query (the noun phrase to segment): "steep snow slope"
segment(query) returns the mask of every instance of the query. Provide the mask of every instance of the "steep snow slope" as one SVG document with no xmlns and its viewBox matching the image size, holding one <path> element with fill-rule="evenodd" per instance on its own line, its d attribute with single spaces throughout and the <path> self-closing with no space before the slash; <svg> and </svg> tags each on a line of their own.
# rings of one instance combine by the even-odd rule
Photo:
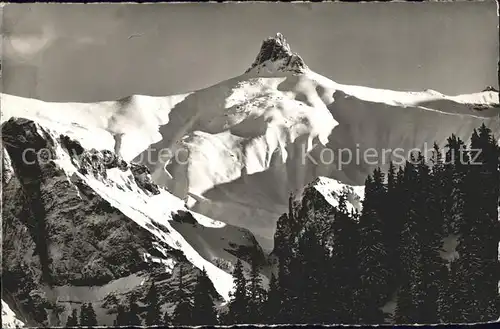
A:
<svg viewBox="0 0 500 329">
<path fill-rule="evenodd" d="M 227 302 L 233 281 L 227 266 L 239 258 L 247 259 L 249 251 L 264 257 L 254 238 L 248 231 L 219 222 L 189 211 L 182 201 L 151 181 L 146 167 L 134 164 L 128 164 L 110 151 L 86 150 L 69 138 L 30 120 L 13 118 L 2 125 L 2 138 L 6 151 L 2 150 L 2 170 L 8 174 L 2 182 L 3 202 L 2 216 L 3 244 L 4 251 L 2 273 L 6 289 L 21 306 L 17 311 L 30 316 L 28 323 L 60 325 L 72 308 L 83 302 L 92 302 L 101 324 L 112 324 L 109 301 L 110 294 L 117 294 L 120 299 L 125 295 L 142 291 L 148 287 L 144 283 L 153 280 L 166 292 L 173 291 L 172 272 L 176 264 L 193 265 L 200 270 L 205 268 L 218 293 Z M 38 159 L 34 157 L 23 159 L 24 151 L 30 149 L 45 156 Z M 191 283 L 195 277 L 194 271 L 187 271 Z M 43 323 L 45 308 L 48 313 L 48 323 Z M 173 301 L 165 300 L 164 308 L 170 307 Z M 190 214 L 191 222 L 181 221 Z"/>
<path fill-rule="evenodd" d="M 443 147 L 447 137 L 454 133 L 467 140 L 473 129 L 485 123 L 496 133 L 500 132 L 499 109 L 491 106 L 498 103 L 498 93 L 489 91 L 470 95 L 446 96 L 433 91 L 413 92 L 399 92 L 338 84 L 310 70 L 279 36 L 265 41 L 255 63 L 245 74 L 191 94 L 172 109 L 170 122 L 159 129 L 163 140 L 152 145 L 137 159 L 152 155 L 155 160 L 148 164 L 154 180 L 170 189 L 181 198 L 188 197 L 188 205 L 194 210 L 219 220 L 250 229 L 266 249 L 270 251 L 276 218 L 285 211 L 289 193 L 298 190 L 318 176 L 330 177 L 352 185 L 361 185 L 368 173 L 378 165 L 388 164 L 389 159 L 378 159 L 377 164 L 366 163 L 362 158 L 338 166 L 337 159 L 332 163 L 330 154 L 338 155 L 338 150 L 347 149 L 362 154 L 369 149 L 374 149 L 380 154 L 384 150 L 401 148 L 405 153 L 415 147 L 423 149 L 426 143 L 430 151 L 434 140 Z M 174 157 L 159 155 L 157 151 L 166 148 L 173 150 Z"/>
<path fill-rule="evenodd" d="M 315 195 L 325 200 L 330 206 L 337 207 L 339 203 L 338 201 L 341 194 L 344 193 L 347 195 L 347 208 L 349 211 L 356 210 L 361 211 L 362 207 L 362 202 L 364 198 L 364 186 L 352 186 L 344 184 L 336 180 L 329 178 L 320 176 L 306 186 L 295 194 L 295 202 L 301 202 L 309 190 L 313 189 L 319 193 L 319 195 L 316 193 Z"/>
<path fill-rule="evenodd" d="M 183 100 L 187 95 L 177 95 L 165 97 L 154 97 L 138 95 L 131 96 L 115 101 L 108 101 L 93 103 L 68 103 L 46 102 L 34 99 L 29 99 L 6 94 L 0 94 L 0 100 L 2 117 L 1 123 L 12 117 L 22 117 L 32 119 L 49 127 L 57 127 L 58 131 L 65 132 L 68 136 L 79 140 L 84 147 L 91 148 L 99 145 L 103 148 L 118 151 L 125 160 L 129 161 L 148 146 L 162 138 L 158 133 L 158 126 L 168 123 L 170 110 L 179 102 Z"/>
<path fill-rule="evenodd" d="M 24 327 L 25 325 L 24 323 L 17 318 L 15 314 L 6 303 L 2 300 L 1 308 L 2 310 L 2 328 L 9 328 Z"/>
<path fill-rule="evenodd" d="M 116 150 L 127 160 L 133 159 L 150 169 L 154 181 L 185 201 L 190 209 L 214 219 L 251 230 L 266 250 L 271 250 L 276 219 L 286 210 L 289 193 L 298 190 L 318 176 L 329 177 L 350 185 L 362 185 L 367 174 L 377 165 L 387 165 L 388 159 L 377 158 L 377 164 L 358 159 L 339 165 L 339 150 L 350 149 L 353 155 L 373 148 L 380 154 L 385 150 L 401 149 L 405 155 L 412 148 L 432 147 L 434 140 L 442 147 L 447 137 L 454 133 L 467 140 L 473 129 L 484 123 L 500 135 L 498 92 L 488 91 L 467 95 L 447 96 L 431 90 L 419 92 L 400 92 L 339 84 L 310 70 L 300 56 L 292 52 L 281 34 L 264 41 L 255 61 L 244 74 L 202 90 L 183 95 L 162 97 L 133 96 L 120 101 L 89 104 L 69 104 L 47 103 L 2 94 L 2 114 L 45 118 L 48 124 L 60 123 L 70 137 L 81 139 L 83 145 L 94 145 L 98 142 Z M 88 133 L 87 127 L 98 127 L 99 134 Z"/>
</svg>

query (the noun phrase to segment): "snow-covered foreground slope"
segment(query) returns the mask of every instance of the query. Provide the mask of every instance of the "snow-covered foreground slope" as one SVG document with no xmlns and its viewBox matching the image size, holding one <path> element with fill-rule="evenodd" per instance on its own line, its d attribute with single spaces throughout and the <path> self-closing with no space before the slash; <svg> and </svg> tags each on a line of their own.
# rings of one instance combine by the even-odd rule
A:
<svg viewBox="0 0 500 329">
<path fill-rule="evenodd" d="M 248 251 L 263 255 L 252 235 L 247 231 L 189 211 L 181 200 L 152 182 L 145 167 L 127 163 L 109 151 L 85 150 L 76 142 L 53 130 L 27 119 L 12 119 L 2 125 L 2 139 L 5 148 L 2 152 L 3 232 L 3 268 L 4 288 L 16 302 L 17 312 L 27 317 L 27 323 L 58 325 L 63 324 L 66 316 L 83 302 L 93 302 L 100 323 L 111 325 L 114 318 L 109 312 L 115 305 L 109 304 L 110 294 L 120 299 L 131 293 L 143 293 L 152 280 L 167 294 L 162 308 L 167 309 L 173 304 L 168 295 L 175 290 L 173 271 L 181 265 L 198 270 L 184 271 L 192 282 L 197 271 L 204 268 L 221 298 L 227 302 L 233 283 L 230 266 L 237 258 L 248 259 Z M 36 161 L 25 150 L 45 156 Z M 47 309 L 48 323 L 42 321 Z M 182 220 L 190 215 L 191 221 Z"/>
<path fill-rule="evenodd" d="M 2 95 L 2 114 L 44 119 L 48 125 L 57 125 L 70 136 L 91 147 L 97 143 L 118 152 L 127 160 L 133 159 L 149 168 L 156 183 L 167 188 L 175 195 L 185 201 L 190 209 L 214 219 L 251 230 L 267 252 L 272 249 L 272 239 L 277 218 L 286 210 L 289 193 L 299 190 L 318 176 L 329 177 L 349 185 L 362 185 L 367 174 L 378 165 L 386 166 L 383 151 L 400 149 L 405 158 L 409 149 L 431 147 L 434 141 L 443 147 L 447 137 L 454 133 L 467 141 L 473 129 L 484 123 L 500 136 L 498 92 L 488 91 L 467 95 L 447 96 L 431 90 L 419 92 L 400 92 L 339 84 L 310 70 L 299 55 L 292 53 L 289 46 L 281 35 L 265 40 L 255 61 L 244 74 L 201 90 L 182 95 L 161 97 L 133 96 L 120 101 L 89 104 L 51 103 Z M 350 150 L 354 158 L 350 161 L 342 156 L 344 163 L 338 165 L 339 153 L 342 149 Z M 362 159 L 364 152 L 373 149 L 380 155 L 376 158 Z M 89 127 L 97 128 L 90 134 Z M 362 156 L 356 159 L 356 152 Z"/>
</svg>

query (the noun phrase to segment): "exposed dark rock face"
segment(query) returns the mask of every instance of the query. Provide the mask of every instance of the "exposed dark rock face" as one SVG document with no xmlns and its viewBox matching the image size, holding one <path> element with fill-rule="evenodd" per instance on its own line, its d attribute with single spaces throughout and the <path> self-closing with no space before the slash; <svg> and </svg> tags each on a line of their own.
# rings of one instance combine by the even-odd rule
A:
<svg viewBox="0 0 500 329">
<path fill-rule="evenodd" d="M 283 61 L 282 65 L 277 69 L 281 71 L 290 71 L 298 74 L 303 73 L 307 68 L 306 64 L 298 54 L 292 52 L 289 45 L 281 33 L 277 33 L 275 37 L 270 37 L 263 41 L 261 48 L 254 62 L 246 72 L 247 72 L 260 65 L 265 65 L 266 62 L 274 62 Z"/>
<path fill-rule="evenodd" d="M 132 162 L 130 168 L 135 180 L 137 185 L 143 189 L 143 190 L 148 191 L 155 195 L 160 193 L 158 185 L 153 182 L 151 178 L 149 169 L 144 165 L 133 163 Z"/>
<path fill-rule="evenodd" d="M 324 195 L 315 187 L 320 182 L 319 177 L 304 187 L 301 195 L 291 195 L 289 201 L 289 207 L 288 212 L 279 217 L 275 234 L 275 247 L 276 245 L 276 239 L 283 239 L 287 240 L 291 238 L 296 240 L 305 230 L 308 226 L 314 226 L 320 234 L 326 246 L 330 246 L 333 242 L 334 237 L 331 232 L 331 225 L 335 220 L 335 212 L 336 208 L 326 200 Z M 350 187 L 346 187 L 340 192 L 346 197 L 346 201 L 352 205 L 355 209 L 361 210 L 361 201 L 359 196 Z M 276 248 L 271 254 L 269 258 L 270 262 L 276 265 Z M 339 195 L 332 194 L 338 201 Z"/>
<path fill-rule="evenodd" d="M 77 157 L 72 159 L 78 159 L 80 166 L 79 171 L 83 174 L 92 174 L 95 178 L 100 179 L 107 179 L 107 170 L 110 169 L 117 168 L 125 172 L 128 168 L 128 164 L 113 152 L 108 150 L 104 150 L 100 151 L 93 149 L 89 151 L 84 151 Z"/>
<path fill-rule="evenodd" d="M 73 307 L 79 307 L 82 301 L 93 303 L 95 309 L 110 308 L 109 313 L 113 313 L 113 303 L 98 294 L 82 293 L 90 289 L 96 289 L 133 276 L 155 281 L 159 289 L 166 291 L 174 290 L 176 280 L 166 268 L 167 263 L 175 269 L 182 264 L 188 283 L 194 282 L 198 271 L 185 257 L 183 253 L 168 246 L 115 208 L 82 180 L 76 173 L 70 174 L 60 166 L 59 162 L 68 152 L 74 165 L 80 172 L 105 181 L 108 169 L 117 168 L 124 172 L 131 169 L 138 186 L 152 193 L 159 193 L 158 187 L 151 181 L 147 171 L 136 165 L 130 166 L 111 151 L 86 150 L 77 142 L 63 135 L 55 138 L 52 132 L 30 120 L 13 118 L 2 125 L 2 140 L 5 148 L 2 152 L 2 168 L 5 174 L 2 179 L 2 223 L 3 237 L 2 241 L 3 257 L 2 269 L 3 291 L 15 301 L 14 312 L 23 316 L 26 324 L 36 326 L 62 325 Z M 149 286 L 137 283 L 126 283 L 114 295 L 118 303 L 124 303 L 131 293 L 143 298 Z M 115 316 L 98 313 L 100 323 L 111 325 Z M 173 296 L 167 294 L 164 301 L 167 308 L 171 307 Z M 161 247 L 163 252 L 158 252 L 157 246 Z"/>
<path fill-rule="evenodd" d="M 72 156 L 77 156 L 81 155 L 84 151 L 84 149 L 78 141 L 73 140 L 69 137 L 65 135 L 61 134 L 59 137 L 60 142 L 62 147 L 66 149 L 68 153 Z"/>
<path fill-rule="evenodd" d="M 51 260 L 49 256 L 46 221 L 46 212 L 43 204 L 44 192 L 42 187 L 45 175 L 52 175 L 54 171 L 54 166 L 45 164 L 52 164 L 50 160 L 55 159 L 54 144 L 53 138 L 32 121 L 24 119 L 15 119 L 11 119 L 2 126 L 2 138 L 13 165 L 14 171 L 20 182 L 20 186 L 23 193 L 23 198 L 31 207 L 22 206 L 26 210 L 22 218 L 25 222 L 35 243 L 36 249 L 40 262 L 42 273 L 42 277 L 47 284 L 52 284 L 52 277 L 50 271 L 50 266 Z"/>
<path fill-rule="evenodd" d="M 497 92 L 500 90 L 498 90 L 492 86 L 488 86 L 482 91 L 484 92 L 489 91 L 493 91 Z"/>
<path fill-rule="evenodd" d="M 88 151 L 83 148 L 78 141 L 73 140 L 67 136 L 63 135 L 60 135 L 60 139 L 61 145 L 65 148 L 75 164 L 79 167 L 79 171 L 83 174 L 92 174 L 95 178 L 105 180 L 107 179 L 107 170 L 110 169 L 117 168 L 124 172 L 130 169 L 136 183 L 143 191 L 156 195 L 160 193 L 158 185 L 153 182 L 151 178 L 149 169 L 145 166 L 140 164 L 132 163 L 130 165 L 115 153 L 109 150 L 100 150 L 92 149 Z"/>
</svg>

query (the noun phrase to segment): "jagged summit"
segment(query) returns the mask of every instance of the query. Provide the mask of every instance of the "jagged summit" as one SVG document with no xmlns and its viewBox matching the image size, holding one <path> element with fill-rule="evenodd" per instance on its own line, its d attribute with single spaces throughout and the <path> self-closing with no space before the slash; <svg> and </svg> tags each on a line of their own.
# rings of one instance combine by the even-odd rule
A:
<svg viewBox="0 0 500 329">
<path fill-rule="evenodd" d="M 278 32 L 275 37 L 270 37 L 263 41 L 259 52 L 255 60 L 249 69 L 245 73 L 252 71 L 260 72 L 263 69 L 271 72 L 276 70 L 279 71 L 287 71 L 299 74 L 303 73 L 308 68 L 302 58 L 297 54 L 292 52 L 290 46 L 283 35 Z"/>
<path fill-rule="evenodd" d="M 492 91 L 496 92 L 500 91 L 498 90 L 494 87 L 490 85 L 486 87 L 482 92 Z"/>
</svg>

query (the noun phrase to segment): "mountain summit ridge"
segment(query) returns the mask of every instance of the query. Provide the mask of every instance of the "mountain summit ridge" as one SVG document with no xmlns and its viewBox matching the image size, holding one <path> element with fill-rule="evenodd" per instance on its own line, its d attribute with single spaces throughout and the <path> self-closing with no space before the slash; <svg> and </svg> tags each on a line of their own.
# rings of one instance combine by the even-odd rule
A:
<svg viewBox="0 0 500 329">
<path fill-rule="evenodd" d="M 279 71 L 292 72 L 298 74 L 303 74 L 308 68 L 303 59 L 298 54 L 291 51 L 291 47 L 282 34 L 279 32 L 273 37 L 269 37 L 263 41 L 259 52 L 255 60 L 250 67 L 245 73 L 248 73 L 252 71 L 260 71 L 265 68 L 269 71 Z"/>
</svg>

